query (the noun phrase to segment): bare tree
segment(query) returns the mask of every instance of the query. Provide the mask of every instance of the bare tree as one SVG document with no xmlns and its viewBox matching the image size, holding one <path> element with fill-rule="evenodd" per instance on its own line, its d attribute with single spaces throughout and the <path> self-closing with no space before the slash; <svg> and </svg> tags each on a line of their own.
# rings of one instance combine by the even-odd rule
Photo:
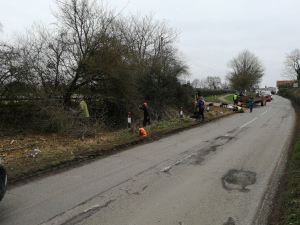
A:
<svg viewBox="0 0 300 225">
<path fill-rule="evenodd" d="M 175 29 L 170 27 L 166 21 L 156 21 L 153 14 L 142 16 L 140 14 L 134 15 L 132 14 L 125 18 L 121 18 L 116 24 L 117 29 L 120 33 L 122 40 L 130 49 L 132 56 L 129 60 L 133 69 L 133 74 L 136 74 L 135 79 L 140 91 L 140 96 L 148 100 L 152 100 L 161 106 L 163 101 L 171 102 L 170 98 L 176 96 L 176 89 L 178 85 L 178 78 L 188 74 L 188 69 L 182 58 L 179 57 L 178 49 L 175 47 L 174 43 L 178 38 L 180 32 Z"/>
<path fill-rule="evenodd" d="M 199 80 L 198 78 L 197 87 L 198 88 L 209 88 L 207 82 L 206 78 L 202 78 Z"/>
<path fill-rule="evenodd" d="M 215 77 L 209 76 L 206 78 L 206 82 L 209 88 L 212 89 L 216 89 L 220 88 L 221 84 L 221 78 L 216 76 Z"/>
<path fill-rule="evenodd" d="M 84 86 L 91 85 L 94 80 L 99 80 L 99 76 L 102 76 L 108 73 L 107 69 L 111 65 L 104 65 L 96 62 L 95 60 L 99 55 L 102 50 L 106 50 L 114 41 L 114 34 L 111 28 L 112 22 L 115 18 L 115 10 L 110 10 L 102 3 L 100 6 L 96 0 L 90 2 L 89 0 L 65 0 L 64 3 L 58 2 L 58 12 L 54 12 L 54 15 L 57 19 L 57 28 L 63 37 L 59 40 L 64 42 L 64 56 L 63 56 L 65 71 L 64 75 L 67 80 L 67 89 L 65 95 L 65 102 L 69 101 L 70 97 L 75 91 Z M 110 60 L 104 63 L 114 63 Z"/>
<path fill-rule="evenodd" d="M 248 50 L 244 50 L 238 54 L 238 56 L 232 59 L 228 62 L 228 66 L 232 71 L 229 72 L 226 77 L 230 84 L 234 89 L 241 90 L 250 90 L 255 84 L 260 83 L 262 78 L 264 74 L 265 69 L 261 60 L 253 53 Z"/>
<path fill-rule="evenodd" d="M 221 84 L 221 88 L 224 89 L 230 89 L 231 88 L 229 83 L 225 81 L 225 82 Z"/>
<path fill-rule="evenodd" d="M 13 82 L 15 80 L 14 78 L 15 68 L 16 66 L 14 62 L 15 62 L 17 56 L 12 47 L 4 43 L 0 45 L 0 95 L 3 96 L 5 92 L 6 94 L 7 92 L 8 84 Z"/>
<path fill-rule="evenodd" d="M 289 53 L 286 53 L 286 58 L 284 62 L 285 66 L 282 77 L 283 76 L 293 80 L 300 80 L 300 49 L 295 49 Z"/>
<path fill-rule="evenodd" d="M 8 97 L 17 96 L 21 92 L 25 93 L 26 87 L 31 87 L 28 85 L 30 78 L 29 79 L 30 69 L 26 62 L 23 58 L 24 49 L 20 48 L 14 44 L 14 46 L 8 43 L 4 43 L 0 45 L 0 94 Z"/>
<path fill-rule="evenodd" d="M 200 86 L 200 80 L 197 78 L 195 79 L 191 82 L 191 86 L 194 88 L 199 88 Z"/>
<path fill-rule="evenodd" d="M 125 18 L 111 10 L 100 0 L 57 0 L 58 10 L 54 14 L 57 21 L 50 27 L 46 27 L 40 24 L 36 24 L 23 35 L 18 36 L 13 46 L 5 49 L 5 54 L 0 60 L 0 83 L 15 84 L 32 87 L 37 95 L 44 100 L 41 108 L 53 102 L 63 111 L 66 103 L 71 105 L 71 96 L 75 93 L 97 98 L 94 102 L 90 101 L 97 109 L 105 107 L 106 117 L 103 121 L 119 124 L 123 122 L 122 115 L 127 111 L 133 112 L 141 100 L 150 101 L 160 107 L 173 107 L 180 101 L 181 106 L 183 99 L 189 99 L 192 88 L 188 85 L 181 85 L 177 79 L 188 74 L 188 68 L 183 59 L 178 52 L 178 48 L 174 44 L 180 34 L 177 30 L 169 27 L 166 21 L 155 21 L 153 15 L 145 16 L 130 16 Z M 54 97 L 62 98 L 64 102 L 52 101 Z"/>
<path fill-rule="evenodd" d="M 162 67 L 166 67 L 167 59 L 169 57 L 172 55 L 177 54 L 177 50 L 173 44 L 178 38 L 180 32 L 175 29 L 169 27 L 167 21 L 155 21 L 153 14 L 142 16 L 140 14 L 134 15 L 130 14 L 129 16 L 124 18 L 120 18 L 116 24 L 115 22 L 117 28 L 114 30 L 118 30 L 122 39 L 131 50 L 135 58 L 132 58 L 132 62 L 134 63 L 136 71 L 140 74 L 149 74 L 149 68 L 157 67 L 157 71 L 158 70 L 162 71 Z"/>
</svg>

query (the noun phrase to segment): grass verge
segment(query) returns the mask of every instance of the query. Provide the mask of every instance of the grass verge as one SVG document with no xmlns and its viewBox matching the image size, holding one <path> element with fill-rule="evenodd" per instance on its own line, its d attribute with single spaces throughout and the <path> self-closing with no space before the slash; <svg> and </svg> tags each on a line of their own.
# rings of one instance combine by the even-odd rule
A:
<svg viewBox="0 0 300 225">
<path fill-rule="evenodd" d="M 169 121 L 159 122 L 153 122 L 151 126 L 147 126 L 145 129 L 147 133 L 148 134 L 149 134 L 166 129 L 174 127 L 187 127 L 196 122 L 193 120 L 189 118 L 183 118 L 181 119 L 177 119 Z M 122 140 L 139 136 L 138 133 L 138 129 L 140 128 L 132 128 L 134 129 L 127 130 L 123 130 L 118 133 L 118 135 L 112 138 L 112 141 L 117 140 Z M 207 118 L 211 118 L 209 114 L 206 114 Z"/>
<path fill-rule="evenodd" d="M 288 148 L 288 158 L 286 164 L 285 170 L 280 180 L 278 189 L 276 195 L 273 200 L 272 206 L 272 210 L 269 214 L 268 225 L 300 225 L 300 128 L 300 106 L 295 102 L 291 100 L 295 113 L 296 117 L 294 125 L 294 130 Z"/>
<path fill-rule="evenodd" d="M 206 102 L 208 103 L 209 102 L 213 102 L 220 103 L 223 101 L 219 99 L 221 98 L 219 97 L 223 97 L 225 95 L 217 95 L 213 96 L 206 96 L 204 97 Z M 233 94 L 225 97 L 223 98 L 229 101 L 234 101 L 232 100 L 233 98 Z"/>
<path fill-rule="evenodd" d="M 233 102 L 233 98 L 234 94 L 224 97 L 224 99 L 227 99 L 225 100 L 229 101 Z"/>
<path fill-rule="evenodd" d="M 106 134 L 107 138 L 103 139 L 98 138 L 103 136 L 87 139 L 69 140 L 65 138 L 55 146 L 55 149 L 49 147 L 40 148 L 42 151 L 34 158 L 24 157 L 24 152 L 22 152 L 21 157 L 17 158 L 15 151 L 9 154 L 13 160 L 12 164 L 8 166 L 8 164 L 4 165 L 7 169 L 9 177 L 9 183 L 12 184 L 39 176 L 42 174 L 51 173 L 55 170 L 66 169 L 73 167 L 75 167 L 83 162 L 111 155 L 127 149 L 135 145 L 149 142 L 160 139 L 164 136 L 197 126 L 201 125 L 203 122 L 198 122 L 193 119 L 185 118 L 161 122 L 160 122 L 154 122 L 152 125 L 145 128 L 148 136 L 144 138 L 138 135 L 138 127 L 132 127 L 130 130 L 126 129 L 111 133 Z M 206 119 L 205 123 L 209 121 L 223 117 L 233 113 L 233 112 L 216 106 L 211 112 L 205 114 Z M 69 144 L 63 145 L 65 143 L 70 143 L 74 144 L 70 148 Z M 42 143 L 45 146 L 51 143 Z M 51 139 L 52 145 L 55 139 Z M 8 155 L 4 158 L 8 161 Z M 19 159 L 17 164 L 15 159 Z M 39 138 L 44 140 L 46 138 Z"/>
<path fill-rule="evenodd" d="M 300 224 L 300 136 L 299 134 L 297 141 L 297 142 L 292 152 L 292 154 L 290 160 L 288 176 L 288 187 L 286 199 L 287 217 L 286 223 L 284 224 Z"/>
</svg>

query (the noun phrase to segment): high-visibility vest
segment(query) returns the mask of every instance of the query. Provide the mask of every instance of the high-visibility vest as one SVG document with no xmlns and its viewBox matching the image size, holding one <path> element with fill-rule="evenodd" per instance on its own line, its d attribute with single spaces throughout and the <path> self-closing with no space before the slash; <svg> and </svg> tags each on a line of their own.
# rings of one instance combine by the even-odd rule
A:
<svg viewBox="0 0 300 225">
<path fill-rule="evenodd" d="M 79 105 L 79 109 L 81 113 L 80 113 L 79 117 L 84 118 L 88 118 L 89 116 L 88 108 L 86 103 L 85 101 L 81 101 Z"/>
<path fill-rule="evenodd" d="M 139 132 L 140 136 L 146 137 L 147 135 L 146 130 L 145 132 L 144 128 L 139 128 L 138 134 Z"/>
<path fill-rule="evenodd" d="M 238 98 L 237 94 L 234 95 L 234 100 L 237 100 Z"/>
</svg>

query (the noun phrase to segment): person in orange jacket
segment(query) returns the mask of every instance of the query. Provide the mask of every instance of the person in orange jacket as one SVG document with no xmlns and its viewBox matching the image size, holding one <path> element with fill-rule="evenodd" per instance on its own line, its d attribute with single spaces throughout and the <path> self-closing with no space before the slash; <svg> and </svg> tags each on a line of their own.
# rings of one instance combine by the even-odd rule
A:
<svg viewBox="0 0 300 225">
<path fill-rule="evenodd" d="M 144 128 L 139 128 L 138 134 L 139 132 L 140 136 L 145 137 L 147 136 L 147 134 Z"/>
</svg>

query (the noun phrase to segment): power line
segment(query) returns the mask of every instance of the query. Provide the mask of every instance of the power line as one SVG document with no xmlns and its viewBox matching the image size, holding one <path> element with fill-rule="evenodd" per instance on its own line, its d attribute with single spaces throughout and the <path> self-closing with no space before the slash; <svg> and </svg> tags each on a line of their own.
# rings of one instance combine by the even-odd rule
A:
<svg viewBox="0 0 300 225">
<path fill-rule="evenodd" d="M 63 4 L 70 6 L 70 5 L 64 2 L 58 0 L 54 0 L 56 1 Z"/>
<path fill-rule="evenodd" d="M 212 71 L 210 71 L 212 70 L 206 67 L 206 69 L 204 66 L 200 65 L 192 60 L 192 59 L 187 58 L 187 60 L 188 60 L 194 64 L 195 65 L 208 72 L 217 76 L 219 76 L 221 75 L 216 73 Z"/>
<path fill-rule="evenodd" d="M 192 59 L 184 55 L 181 55 L 184 57 L 189 61 L 195 65 L 208 72 L 217 76 L 220 76 L 221 73 L 223 77 L 224 75 L 224 73 L 222 72 L 216 71 L 210 68 L 199 64 Z M 220 74 L 217 74 L 218 73 Z"/>
<path fill-rule="evenodd" d="M 206 62 L 197 57 L 193 56 L 193 55 L 186 52 L 184 52 L 185 55 L 189 55 L 189 56 L 197 59 L 197 62 L 199 60 L 206 64 L 210 64 Z M 221 71 L 214 70 L 214 71 L 219 72 Z M 222 70 L 224 69 L 218 68 Z M 213 70 L 212 68 L 211 70 Z M 208 68 L 208 67 L 207 66 L 207 68 Z"/>
</svg>

